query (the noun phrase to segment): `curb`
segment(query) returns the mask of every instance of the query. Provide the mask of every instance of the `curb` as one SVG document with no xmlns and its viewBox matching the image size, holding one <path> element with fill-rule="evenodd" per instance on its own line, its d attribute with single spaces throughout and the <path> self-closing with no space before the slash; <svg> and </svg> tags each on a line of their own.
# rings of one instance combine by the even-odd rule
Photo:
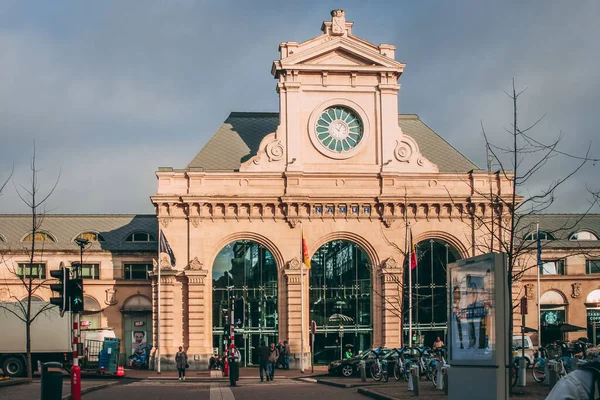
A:
<svg viewBox="0 0 600 400">
<path fill-rule="evenodd" d="M 93 386 L 87 388 L 81 389 L 81 393 L 83 396 L 83 394 L 103 389 L 119 384 L 119 382 L 108 382 L 106 383 L 101 385 Z M 67 394 L 69 395 L 64 395 L 61 400 L 72 400 L 72 394 Z"/>
<path fill-rule="evenodd" d="M 340 383 L 333 381 L 320 379 L 316 379 L 317 383 L 335 387 L 344 388 L 354 388 L 368 386 L 374 386 L 379 384 L 377 383 L 362 383 L 364 382 L 356 383 Z"/>
<path fill-rule="evenodd" d="M 32 379 L 25 378 L 27 379 L 19 379 L 15 380 L 11 379 L 0 381 L 0 387 L 3 387 L 12 386 L 25 384 L 34 382 L 33 381 Z"/>
<path fill-rule="evenodd" d="M 380 400 L 398 400 L 396 399 L 398 398 L 387 395 L 368 389 L 362 388 L 358 388 L 357 392 L 368 397 Z"/>
</svg>

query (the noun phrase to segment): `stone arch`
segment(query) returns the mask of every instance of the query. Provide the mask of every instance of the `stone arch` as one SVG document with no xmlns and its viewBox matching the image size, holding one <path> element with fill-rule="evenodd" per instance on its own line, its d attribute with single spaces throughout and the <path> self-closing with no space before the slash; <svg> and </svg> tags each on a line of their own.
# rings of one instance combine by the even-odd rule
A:
<svg viewBox="0 0 600 400">
<path fill-rule="evenodd" d="M 568 305 L 567 297 L 560 290 L 556 289 L 551 289 L 544 292 L 541 296 L 540 301 L 540 305 Z"/>
<path fill-rule="evenodd" d="M 312 257 L 317 250 L 327 243 L 336 240 L 345 240 L 350 241 L 360 246 L 368 255 L 373 265 L 374 272 L 379 266 L 381 261 L 374 247 L 364 238 L 356 233 L 345 231 L 335 231 L 327 234 L 318 239 L 311 247 L 309 244 L 309 256 Z"/>
<path fill-rule="evenodd" d="M 284 269 L 285 263 L 284 259 L 278 247 L 267 237 L 254 232 L 245 231 L 241 232 L 236 232 L 226 236 L 217 242 L 213 248 L 213 252 L 205 264 L 211 273 L 216 258 L 223 248 L 229 244 L 241 240 L 249 240 L 258 243 L 266 248 L 272 255 L 276 262 L 278 270 Z"/>
<path fill-rule="evenodd" d="M 459 253 L 462 258 L 469 258 L 470 254 L 469 250 L 465 244 L 453 235 L 446 232 L 440 231 L 427 231 L 417 235 L 413 238 L 413 242 L 418 243 L 430 239 L 439 239 L 443 240 L 456 249 Z"/>
<path fill-rule="evenodd" d="M 146 296 L 140 294 L 136 294 L 129 297 L 125 300 L 121 309 L 122 312 L 141 312 L 152 311 L 152 303 L 150 299 Z"/>
</svg>

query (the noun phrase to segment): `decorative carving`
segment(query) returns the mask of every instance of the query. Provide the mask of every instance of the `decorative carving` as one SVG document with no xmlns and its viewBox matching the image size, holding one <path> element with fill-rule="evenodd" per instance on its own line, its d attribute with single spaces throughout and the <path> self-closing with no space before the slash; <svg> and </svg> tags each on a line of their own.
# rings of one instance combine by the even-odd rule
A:
<svg viewBox="0 0 600 400">
<path fill-rule="evenodd" d="M 197 257 L 193 257 L 195 258 L 189 262 L 187 270 L 193 270 L 197 271 L 201 270 L 205 270 L 203 263 L 200 261 L 199 261 Z"/>
<path fill-rule="evenodd" d="M 283 157 L 284 153 L 284 146 L 282 145 L 280 140 L 275 140 L 268 143 L 265 150 L 269 161 L 277 161 L 281 159 Z"/>
<path fill-rule="evenodd" d="M 332 21 L 332 35 L 336 36 L 340 36 L 344 35 L 345 31 L 346 22 L 345 17 L 345 10 L 340 9 L 336 9 L 331 11 Z"/>
<path fill-rule="evenodd" d="M 249 185 L 249 183 L 248 179 L 240 179 L 239 184 L 239 186 L 244 187 Z"/>
<path fill-rule="evenodd" d="M 117 289 L 111 288 L 105 290 L 105 304 L 111 306 L 118 304 L 118 302 L 116 298 L 116 295 Z"/>
<path fill-rule="evenodd" d="M 383 264 L 383 268 L 387 270 L 394 269 L 399 269 L 399 265 L 398 263 L 393 256 L 390 256 Z"/>
<path fill-rule="evenodd" d="M 198 228 L 199 225 L 201 221 L 200 218 L 191 218 L 190 221 L 194 228 Z"/>
<path fill-rule="evenodd" d="M 395 220 L 392 218 L 383 218 L 382 221 L 384 225 L 388 228 L 390 228 Z"/>
<path fill-rule="evenodd" d="M 158 219 L 161 224 L 163 229 L 169 228 L 168 227 L 171 221 L 172 223 L 173 218 L 169 217 L 162 217 Z"/>
<path fill-rule="evenodd" d="M 295 228 L 300 222 L 300 219 L 290 218 L 292 219 L 288 219 L 288 222 L 291 228 Z"/>
<path fill-rule="evenodd" d="M 413 150 L 409 143 L 403 140 L 401 141 L 396 141 L 397 144 L 394 150 L 394 155 L 397 160 L 401 162 L 409 162 L 410 159 L 413 153 Z"/>
<path fill-rule="evenodd" d="M 534 285 L 530 283 L 524 285 L 526 299 L 533 299 L 535 295 L 534 294 Z"/>
<path fill-rule="evenodd" d="M 343 179 L 336 179 L 336 186 L 341 187 L 345 185 L 345 180 Z"/>
<path fill-rule="evenodd" d="M 0 301 L 4 301 L 2 302 L 8 301 L 9 297 L 9 290 L 6 288 L 0 288 Z"/>
<path fill-rule="evenodd" d="M 417 160 L 417 165 L 422 166 L 425 164 L 426 160 L 425 158 L 421 157 L 420 156 Z"/>
<path fill-rule="evenodd" d="M 294 257 L 293 259 L 288 262 L 288 269 L 300 269 L 301 262 L 300 261 L 297 257 Z"/>
<path fill-rule="evenodd" d="M 571 283 L 572 289 L 571 297 L 573 298 L 577 298 L 581 297 L 581 283 L 577 282 Z"/>
<path fill-rule="evenodd" d="M 437 180 L 430 180 L 429 183 L 429 187 L 437 187 L 438 183 Z"/>
<path fill-rule="evenodd" d="M 165 253 L 161 253 L 160 264 L 161 270 L 172 270 L 173 268 L 173 266 L 171 264 L 169 255 Z"/>
</svg>

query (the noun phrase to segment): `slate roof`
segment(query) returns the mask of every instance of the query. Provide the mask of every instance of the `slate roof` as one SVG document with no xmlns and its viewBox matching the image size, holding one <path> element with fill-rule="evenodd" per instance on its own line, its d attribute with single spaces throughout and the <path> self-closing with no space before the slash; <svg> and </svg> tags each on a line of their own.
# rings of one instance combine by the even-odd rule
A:
<svg viewBox="0 0 600 400">
<path fill-rule="evenodd" d="M 592 240 L 585 240 L 573 241 L 568 238 L 574 233 L 582 231 L 588 231 L 600 238 L 600 214 L 533 214 L 525 216 L 521 219 L 517 232 L 517 238 L 522 239 L 529 233 L 535 232 L 537 223 L 539 223 L 540 231 L 549 233 L 557 240 L 547 241 L 543 241 L 543 247 L 558 248 L 595 248 L 600 247 L 600 241 Z"/>
<path fill-rule="evenodd" d="M 222 125 L 191 162 L 186 166 L 192 170 L 217 171 L 238 171 L 241 164 L 257 154 L 260 141 L 268 134 L 274 132 L 279 124 L 279 114 L 266 112 L 232 112 Z M 428 159 L 439 167 L 440 173 L 467 172 L 478 167 L 419 119 L 417 115 L 412 114 L 398 115 L 398 122 L 404 133 L 417 141 L 421 151 Z"/>
<path fill-rule="evenodd" d="M 68 215 L 50 214 L 44 216 L 40 230 L 46 232 L 56 239 L 56 242 L 36 242 L 47 251 L 79 251 L 79 247 L 72 240 L 82 232 L 96 232 L 101 234 L 105 241 L 94 243 L 85 250 L 105 250 L 113 252 L 157 252 L 157 242 L 128 242 L 124 240 L 133 232 L 148 232 L 156 239 L 158 234 L 158 223 L 155 215 Z M 0 249 L 9 249 L 14 251 L 22 248 L 28 244 L 20 241 L 31 232 L 31 215 L 0 215 Z"/>
</svg>

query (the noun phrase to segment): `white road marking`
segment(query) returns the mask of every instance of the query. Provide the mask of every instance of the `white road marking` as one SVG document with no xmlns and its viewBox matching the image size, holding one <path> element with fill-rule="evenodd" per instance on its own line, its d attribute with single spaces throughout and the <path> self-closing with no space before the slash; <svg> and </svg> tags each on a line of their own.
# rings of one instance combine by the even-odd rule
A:
<svg viewBox="0 0 600 400">
<path fill-rule="evenodd" d="M 233 393 L 228 386 L 224 386 L 217 384 L 211 384 L 210 389 L 210 400 L 235 400 Z"/>
</svg>

